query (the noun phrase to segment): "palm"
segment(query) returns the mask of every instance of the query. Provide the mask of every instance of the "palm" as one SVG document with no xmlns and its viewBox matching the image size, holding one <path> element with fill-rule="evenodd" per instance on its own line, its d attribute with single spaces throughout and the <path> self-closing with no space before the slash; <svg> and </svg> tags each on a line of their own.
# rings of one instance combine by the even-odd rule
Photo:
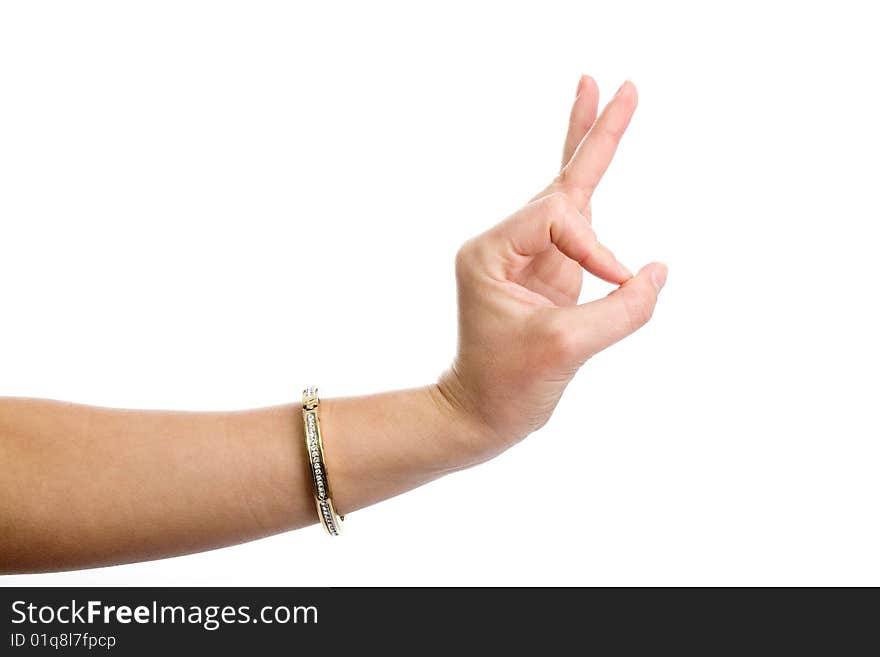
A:
<svg viewBox="0 0 880 657">
<path fill-rule="evenodd" d="M 512 277 L 512 281 L 547 300 L 550 304 L 558 306 L 570 306 L 577 303 L 583 281 L 583 271 L 580 265 L 563 254 L 553 245 L 536 257 L 520 271 L 515 273 Z"/>
</svg>

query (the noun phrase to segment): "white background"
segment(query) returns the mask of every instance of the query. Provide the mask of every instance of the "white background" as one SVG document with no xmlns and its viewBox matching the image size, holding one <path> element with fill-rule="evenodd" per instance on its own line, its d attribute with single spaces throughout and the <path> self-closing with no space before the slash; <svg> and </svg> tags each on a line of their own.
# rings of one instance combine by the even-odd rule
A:
<svg viewBox="0 0 880 657">
<path fill-rule="evenodd" d="M 877 25 L 863 3 L 737 3 L 724 11 L 713 3 L 541 2 L 529 6 L 443 3 L 432 10 L 415 3 L 153 2 L 3 2 L 0 17 L 0 395 L 48 397 L 109 406 L 191 409 L 233 409 L 289 402 L 311 381 L 329 397 L 430 383 L 452 358 L 455 340 L 453 256 L 459 243 L 515 210 L 554 175 L 578 74 L 594 74 L 605 100 L 627 76 L 640 86 L 640 108 L 593 205 L 598 233 L 631 268 L 657 258 L 669 262 L 670 274 L 653 321 L 640 333 L 591 360 L 569 388 L 545 429 L 492 462 L 351 515 L 344 539 L 330 540 L 316 527 L 225 550 L 157 562 L 55 575 L 3 577 L 2 585 L 398 585 L 709 585 L 880 585 L 878 373 L 878 151 Z M 319 283 L 320 327 L 307 327 L 302 314 L 302 282 Z M 547 497 L 540 480 L 554 470 L 557 495 Z M 583 299 L 609 291 L 596 281 L 586 284 Z"/>
</svg>

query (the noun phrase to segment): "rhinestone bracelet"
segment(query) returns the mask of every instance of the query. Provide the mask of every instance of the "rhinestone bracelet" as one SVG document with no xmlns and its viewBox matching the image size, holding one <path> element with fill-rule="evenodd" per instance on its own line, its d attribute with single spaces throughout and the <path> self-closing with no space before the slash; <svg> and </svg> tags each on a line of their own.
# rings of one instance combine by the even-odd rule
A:
<svg viewBox="0 0 880 657">
<path fill-rule="evenodd" d="M 319 519 L 325 530 L 332 536 L 338 536 L 341 531 L 341 526 L 344 516 L 338 515 L 333 505 L 325 462 L 319 416 L 320 402 L 317 388 L 312 386 L 303 390 L 302 406 L 306 451 L 310 467 L 314 496 Z"/>
</svg>

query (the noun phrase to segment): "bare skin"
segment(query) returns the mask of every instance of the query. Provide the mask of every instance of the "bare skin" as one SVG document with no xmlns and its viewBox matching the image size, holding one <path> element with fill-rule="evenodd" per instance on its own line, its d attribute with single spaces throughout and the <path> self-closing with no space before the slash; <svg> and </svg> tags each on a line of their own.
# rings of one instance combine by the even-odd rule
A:
<svg viewBox="0 0 880 657">
<path fill-rule="evenodd" d="M 337 508 L 343 515 L 494 457 L 546 423 L 571 378 L 591 356 L 638 329 L 649 320 L 666 277 L 666 266 L 652 262 L 633 275 L 595 238 L 589 200 L 611 159 L 637 105 L 636 88 L 627 81 L 597 118 L 598 88 L 590 77 L 581 77 L 564 147 L 561 172 L 528 205 L 462 246 L 456 258 L 459 312 L 459 345 L 453 364 L 435 383 L 416 389 L 321 401 L 327 467 Z M 310 487 L 299 404 L 230 412 L 178 412 L 107 409 L 46 400 L 2 398 L 0 412 L 0 573 L 53 571 L 148 560 L 226 546 L 318 522 Z M 618 286 L 608 297 L 578 305 L 584 270 Z"/>
</svg>

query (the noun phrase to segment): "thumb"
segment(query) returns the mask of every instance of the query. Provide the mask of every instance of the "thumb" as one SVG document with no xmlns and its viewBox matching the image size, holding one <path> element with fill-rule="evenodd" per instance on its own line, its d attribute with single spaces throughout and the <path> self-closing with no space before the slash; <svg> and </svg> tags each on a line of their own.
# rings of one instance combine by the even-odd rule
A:
<svg viewBox="0 0 880 657">
<path fill-rule="evenodd" d="M 579 351 L 584 360 L 631 334 L 648 322 L 652 315 L 659 293 L 666 281 L 667 275 L 667 266 L 661 263 L 651 263 L 642 268 L 638 273 L 606 297 L 595 301 L 563 309 L 570 313 L 569 324 L 578 334 L 577 342 Z"/>
</svg>

